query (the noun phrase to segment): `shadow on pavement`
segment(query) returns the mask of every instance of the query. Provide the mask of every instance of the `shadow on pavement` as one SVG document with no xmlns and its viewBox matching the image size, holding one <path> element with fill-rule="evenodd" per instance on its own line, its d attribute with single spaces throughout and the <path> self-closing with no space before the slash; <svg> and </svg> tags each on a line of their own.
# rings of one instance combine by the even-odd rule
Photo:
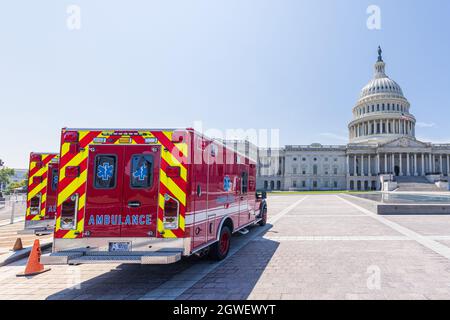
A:
<svg viewBox="0 0 450 320">
<path fill-rule="evenodd" d="M 78 285 L 61 291 L 47 297 L 48 301 L 61 299 L 68 300 L 89 300 L 93 299 L 110 300 L 118 299 L 133 300 L 138 299 L 161 285 L 176 275 L 196 265 L 201 264 L 206 268 L 217 263 L 217 267 L 179 297 L 183 299 L 246 299 L 251 292 L 280 243 L 261 238 L 261 234 L 245 245 L 232 256 L 220 262 L 212 261 L 205 257 L 201 258 L 194 256 L 183 259 L 178 263 L 166 265 L 143 265 L 123 264 L 97 275 L 105 269 L 105 265 L 83 265 L 68 267 L 73 271 L 66 274 L 76 275 L 76 270 L 80 270 L 82 278 L 89 278 L 89 273 L 93 273 L 93 277 L 88 280 L 83 281 Z M 246 235 L 233 237 L 232 245 L 247 240 L 239 238 L 252 237 L 253 231 Z M 270 229 L 269 225 L 265 228 Z"/>
<path fill-rule="evenodd" d="M 279 246 L 279 242 L 261 237 L 271 230 L 272 225 L 267 225 L 267 230 L 251 240 L 232 256 L 228 258 L 220 265 L 177 298 L 177 299 L 198 300 L 210 299 L 215 300 L 244 300 L 248 298 Z"/>
</svg>

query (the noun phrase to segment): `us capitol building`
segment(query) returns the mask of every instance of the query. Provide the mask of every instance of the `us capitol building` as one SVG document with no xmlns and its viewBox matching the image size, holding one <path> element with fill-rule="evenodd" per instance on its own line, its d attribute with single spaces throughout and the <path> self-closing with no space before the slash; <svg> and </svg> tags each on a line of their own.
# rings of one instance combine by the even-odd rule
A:
<svg viewBox="0 0 450 320">
<path fill-rule="evenodd" d="M 382 50 L 378 48 L 378 61 L 375 63 L 373 79 L 362 89 L 360 97 L 352 111 L 353 118 L 348 125 L 349 141 L 348 145 L 331 145 L 327 146 L 319 144 L 305 145 L 290 145 L 277 149 L 258 149 L 258 171 L 257 188 L 267 190 L 379 190 L 385 187 L 385 182 L 406 181 L 427 181 L 431 183 L 447 180 L 450 170 L 450 144 L 434 144 L 416 140 L 415 135 L 416 119 L 410 111 L 410 104 L 403 94 L 401 87 L 385 74 L 385 63 L 382 58 Z"/>
</svg>

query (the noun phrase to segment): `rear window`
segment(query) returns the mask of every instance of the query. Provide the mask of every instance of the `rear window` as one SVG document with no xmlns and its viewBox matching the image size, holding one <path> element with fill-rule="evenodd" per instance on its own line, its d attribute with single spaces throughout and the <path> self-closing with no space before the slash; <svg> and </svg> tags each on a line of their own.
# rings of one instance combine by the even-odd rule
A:
<svg viewBox="0 0 450 320">
<path fill-rule="evenodd" d="M 241 192 L 244 194 L 248 192 L 248 173 L 246 172 L 242 172 L 241 176 L 242 180 L 241 188 Z"/>
<path fill-rule="evenodd" d="M 58 180 L 58 170 L 59 169 L 55 168 L 51 170 L 51 189 L 52 191 L 56 191 L 57 190 Z"/>
<path fill-rule="evenodd" d="M 130 177 L 130 183 L 132 188 L 147 188 L 151 187 L 153 179 L 153 157 L 150 155 L 140 154 L 142 155 L 133 155 L 132 158 Z"/>
<path fill-rule="evenodd" d="M 116 164 L 117 160 L 116 156 L 112 155 L 97 155 L 95 161 L 95 175 L 94 184 L 95 188 L 100 189 L 111 189 L 115 187 L 116 183 Z"/>
</svg>

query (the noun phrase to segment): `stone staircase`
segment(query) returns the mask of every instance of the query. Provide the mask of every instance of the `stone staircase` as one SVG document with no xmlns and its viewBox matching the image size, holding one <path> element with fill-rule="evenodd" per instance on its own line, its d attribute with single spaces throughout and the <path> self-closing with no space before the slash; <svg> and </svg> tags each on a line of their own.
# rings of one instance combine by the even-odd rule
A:
<svg viewBox="0 0 450 320">
<path fill-rule="evenodd" d="M 429 182 L 425 177 L 421 176 L 399 176 L 394 178 L 397 180 L 398 187 L 397 191 L 418 191 L 418 192 L 422 191 L 427 192 L 438 191 L 442 191 L 441 189 L 437 187 L 434 183 Z"/>
</svg>

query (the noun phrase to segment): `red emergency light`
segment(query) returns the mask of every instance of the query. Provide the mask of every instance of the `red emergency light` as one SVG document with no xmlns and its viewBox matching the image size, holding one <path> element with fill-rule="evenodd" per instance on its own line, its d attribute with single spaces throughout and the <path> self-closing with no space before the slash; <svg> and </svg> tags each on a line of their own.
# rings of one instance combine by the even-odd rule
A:
<svg viewBox="0 0 450 320">
<path fill-rule="evenodd" d="M 43 180 L 42 176 L 36 176 L 34 177 L 33 178 L 33 184 L 38 184 L 42 182 Z"/>
<path fill-rule="evenodd" d="M 78 166 L 68 166 L 65 171 L 65 173 L 66 177 L 71 178 L 75 178 L 79 177 L 80 169 L 80 167 Z"/>
<path fill-rule="evenodd" d="M 42 156 L 39 154 L 31 154 L 30 158 L 31 162 L 38 162 L 42 160 Z"/>
<path fill-rule="evenodd" d="M 68 131 L 64 133 L 63 137 L 63 141 L 66 142 L 73 143 L 78 142 L 79 136 L 78 137 L 78 132 L 72 131 Z"/>
<path fill-rule="evenodd" d="M 43 162 L 42 161 L 38 161 L 37 163 L 36 161 L 35 168 L 40 169 L 43 167 Z"/>
<path fill-rule="evenodd" d="M 180 167 L 170 166 L 168 167 L 167 167 L 165 171 L 166 171 L 166 176 L 171 178 L 175 178 L 180 177 Z"/>
</svg>

